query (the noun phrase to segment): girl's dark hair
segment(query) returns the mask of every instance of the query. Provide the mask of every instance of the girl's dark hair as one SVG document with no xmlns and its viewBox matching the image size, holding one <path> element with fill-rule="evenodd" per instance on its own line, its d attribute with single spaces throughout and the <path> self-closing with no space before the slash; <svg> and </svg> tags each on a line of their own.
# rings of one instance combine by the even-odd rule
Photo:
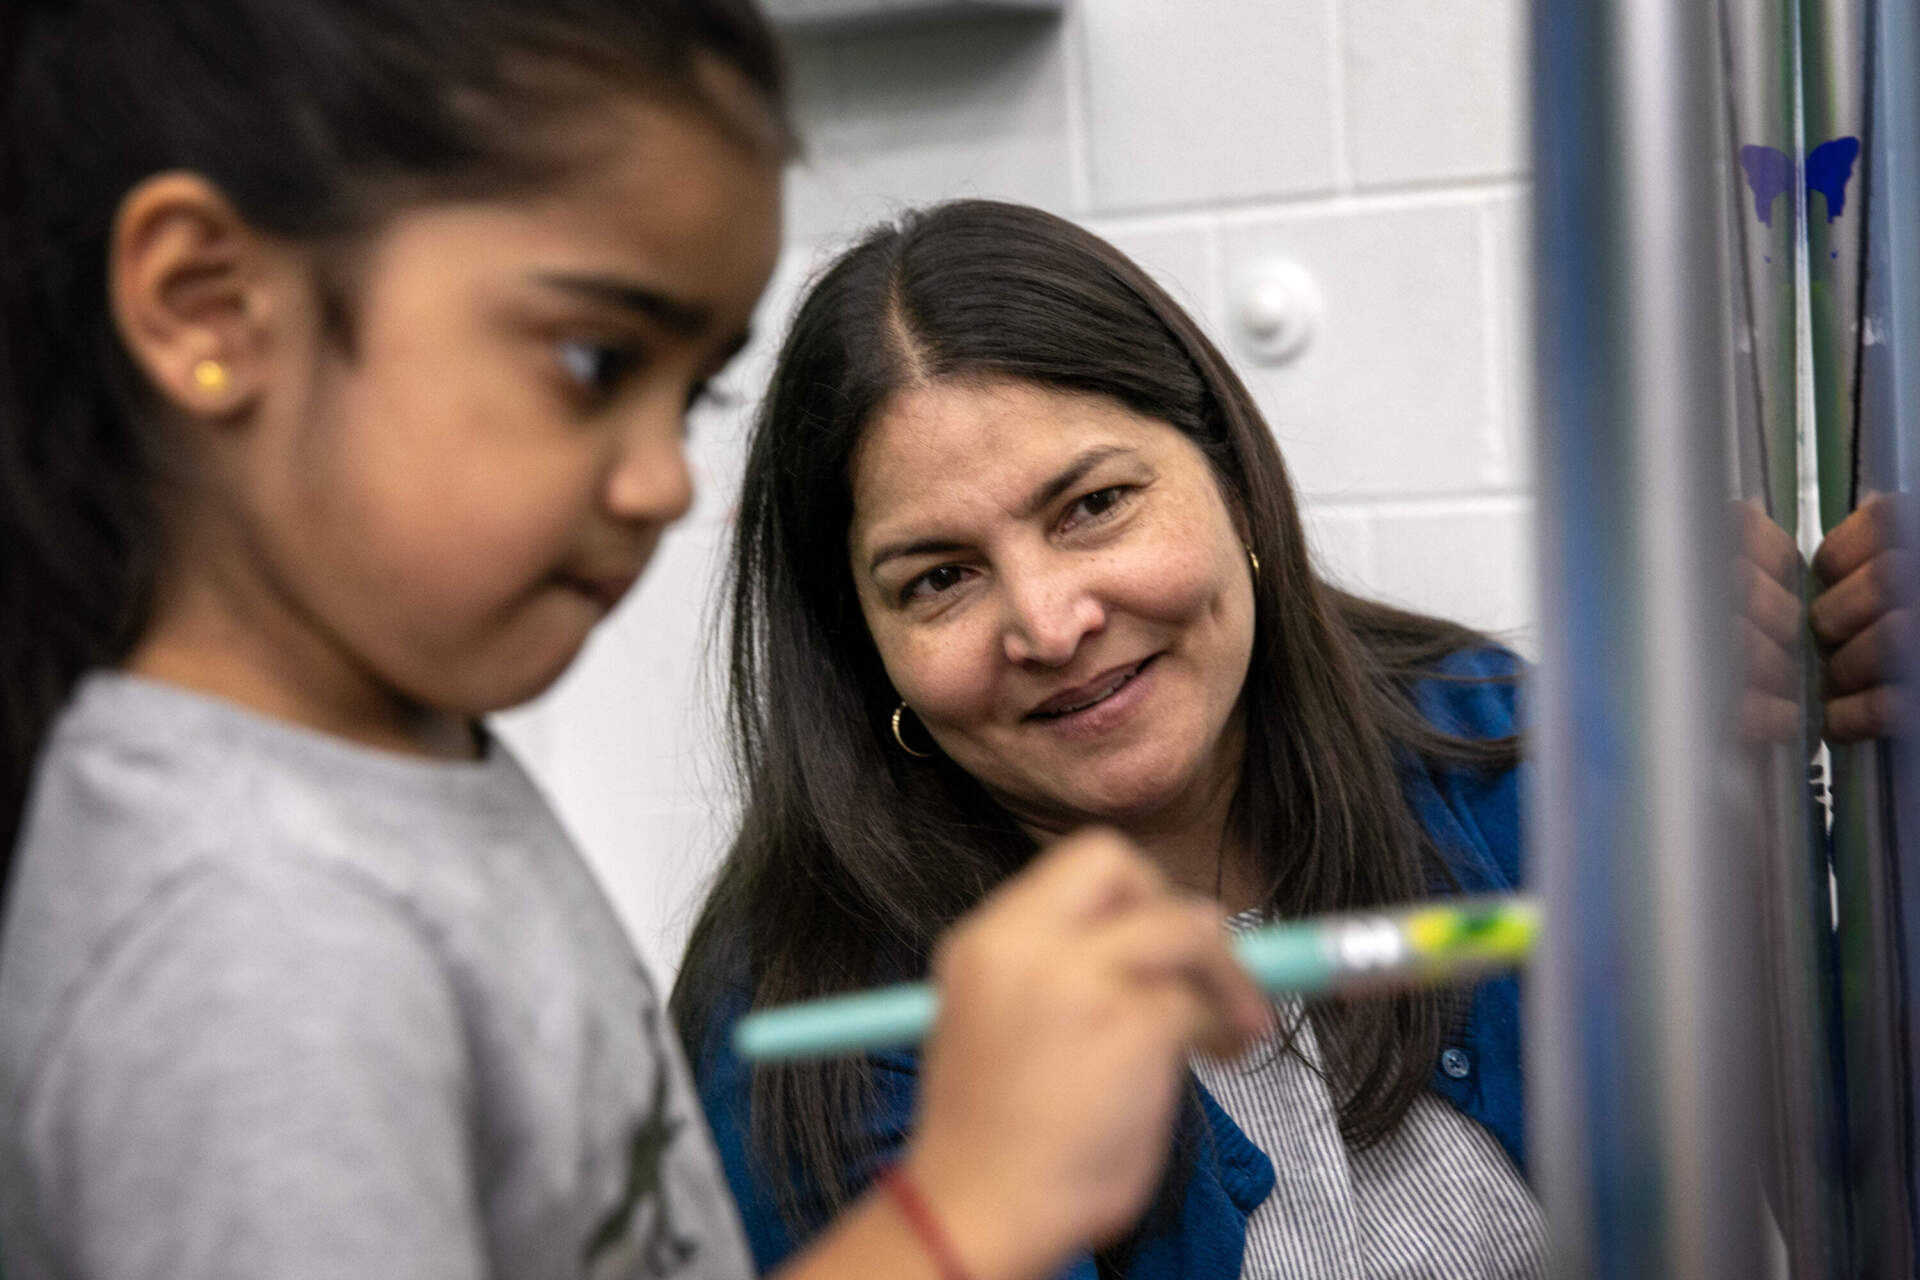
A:
<svg viewBox="0 0 1920 1280">
<path fill-rule="evenodd" d="M 6 0 L 0 7 L 0 629 L 0 876 L 15 840 L 33 760 L 49 724 L 83 670 L 120 660 L 143 628 L 164 552 L 158 493 L 167 467 L 154 399 L 119 340 L 108 307 L 109 232 L 124 196 L 143 179 L 166 170 L 195 171 L 216 185 L 255 229 L 329 250 L 345 249 L 399 209 L 431 200 L 505 194 L 557 176 L 580 157 L 564 145 L 563 128 L 606 99 L 630 94 L 703 110 L 719 122 L 733 121 L 713 86 L 716 66 L 744 85 L 788 147 L 783 63 L 775 40 L 749 0 Z"/>
<path fill-rule="evenodd" d="M 723 1021 L 741 1011 L 740 984 L 757 1007 L 920 974 L 939 933 L 1033 855 L 1034 844 L 970 777 L 942 757 L 915 761 L 893 746 L 888 719 L 897 699 L 859 611 L 847 555 L 851 462 L 869 420 L 899 389 L 923 382 L 1008 380 L 1107 398 L 1177 428 L 1202 450 L 1257 555 L 1255 641 L 1246 690 L 1246 749 L 1235 826 L 1266 859 L 1266 902 L 1285 917 L 1418 899 L 1451 880 L 1401 795 L 1398 767 L 1412 757 L 1466 769 L 1511 767 L 1515 741 L 1467 741 L 1441 733 L 1417 712 L 1410 689 L 1445 655 L 1490 642 L 1463 627 L 1349 596 L 1316 576 L 1284 462 L 1246 387 L 1192 320 L 1130 260 L 1085 229 L 1029 207 L 967 200 L 924 210 L 869 235 L 821 276 L 796 315 L 752 436 L 731 566 L 731 723 L 745 804 L 742 826 L 694 931 L 672 1008 L 690 1052 L 710 1054 Z M 797 1225 L 812 1225 L 850 1194 L 840 1171 L 874 1158 L 855 1116 L 873 1095 L 873 1064 L 853 1060 L 756 1071 L 751 1110 L 756 1154 Z M 1311 1009 L 1346 1139 L 1363 1146 L 1392 1130 L 1429 1079 L 1446 1027 L 1441 997 L 1407 996 Z M 811 1183 L 824 1201 L 802 1206 L 794 1182 Z"/>
</svg>

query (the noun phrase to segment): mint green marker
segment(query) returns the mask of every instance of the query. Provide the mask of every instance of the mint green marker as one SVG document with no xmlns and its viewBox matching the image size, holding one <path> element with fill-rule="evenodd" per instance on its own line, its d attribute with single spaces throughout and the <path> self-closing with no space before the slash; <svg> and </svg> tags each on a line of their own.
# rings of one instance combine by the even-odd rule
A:
<svg viewBox="0 0 1920 1280">
<path fill-rule="evenodd" d="M 1540 926 L 1538 906 L 1527 896 L 1508 895 L 1434 902 L 1395 911 L 1315 918 L 1252 929 L 1233 940 L 1236 956 L 1258 984 L 1271 994 L 1323 995 L 1446 984 L 1524 964 L 1536 944 Z M 747 1015 L 735 1026 L 734 1049 L 743 1059 L 763 1061 L 820 1058 L 911 1047 L 926 1037 L 938 1014 L 938 994 L 930 983 L 893 986 L 768 1009 Z"/>
</svg>

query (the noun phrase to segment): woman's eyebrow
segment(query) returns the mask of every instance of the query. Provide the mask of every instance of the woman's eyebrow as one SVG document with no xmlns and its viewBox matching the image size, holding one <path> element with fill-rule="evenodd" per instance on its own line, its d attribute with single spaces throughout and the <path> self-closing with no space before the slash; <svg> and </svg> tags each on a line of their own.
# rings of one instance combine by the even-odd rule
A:
<svg viewBox="0 0 1920 1280">
<path fill-rule="evenodd" d="M 703 304 L 675 297 L 661 290 L 634 281 L 608 277 L 554 273 L 537 275 L 536 279 L 544 285 L 643 315 L 675 335 L 691 339 L 703 336 L 712 322 L 711 309 Z"/>
<path fill-rule="evenodd" d="M 1101 463 L 1115 457 L 1133 455 L 1136 450 L 1116 445 L 1103 445 L 1089 448 L 1080 454 L 1060 472 L 1037 487 L 1015 514 L 1022 518 L 1030 517 L 1044 509 Z"/>
<path fill-rule="evenodd" d="M 928 554 L 944 554 L 965 550 L 965 545 L 944 539 L 922 539 L 913 541 L 886 544 L 876 550 L 869 563 L 869 575 L 875 574 L 880 566 L 889 559 Z"/>
<path fill-rule="evenodd" d="M 1044 509 L 1101 463 L 1116 457 L 1134 455 L 1137 450 L 1117 445 L 1093 446 L 1080 454 L 1061 471 L 1038 486 L 1014 514 L 1020 518 L 1028 518 Z M 943 539 L 921 539 L 886 544 L 877 549 L 870 560 L 869 573 L 875 573 L 883 562 L 894 558 L 924 554 L 941 554 L 964 550 L 963 544 Z"/>
</svg>

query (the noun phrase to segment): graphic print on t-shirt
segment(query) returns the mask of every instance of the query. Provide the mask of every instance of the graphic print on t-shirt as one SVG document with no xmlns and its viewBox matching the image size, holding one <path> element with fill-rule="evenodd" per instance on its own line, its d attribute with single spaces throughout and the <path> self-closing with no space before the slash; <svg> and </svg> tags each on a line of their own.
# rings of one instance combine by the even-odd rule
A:
<svg viewBox="0 0 1920 1280">
<path fill-rule="evenodd" d="M 589 1271 L 610 1252 L 624 1245 L 637 1245 L 639 1276 L 664 1278 L 680 1274 L 699 1253 L 698 1242 L 681 1236 L 675 1228 L 666 1176 L 667 1156 L 686 1121 L 669 1115 L 669 1080 L 664 1053 L 656 1053 L 655 1059 L 660 1065 L 647 1114 L 636 1124 L 627 1147 L 627 1171 L 620 1199 L 606 1214 L 586 1245 L 585 1261 Z M 642 1014 L 648 1040 L 658 1046 L 657 1011 L 649 1007 Z"/>
</svg>

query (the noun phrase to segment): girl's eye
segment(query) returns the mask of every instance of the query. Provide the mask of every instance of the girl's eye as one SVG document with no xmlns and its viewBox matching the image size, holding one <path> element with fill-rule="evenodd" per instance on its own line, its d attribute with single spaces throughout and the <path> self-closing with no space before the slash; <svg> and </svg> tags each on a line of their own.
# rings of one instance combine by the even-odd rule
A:
<svg viewBox="0 0 1920 1280">
<path fill-rule="evenodd" d="M 1124 501 L 1128 493 L 1128 486 L 1113 486 L 1091 492 L 1083 496 L 1068 510 L 1068 523 L 1074 523 L 1076 517 L 1082 520 L 1098 520 L 1107 516 Z"/>
<path fill-rule="evenodd" d="M 943 565 L 919 576 L 903 589 L 902 596 L 904 600 L 921 599 L 930 599 L 951 589 L 964 579 L 965 570 L 959 566 Z"/>
<path fill-rule="evenodd" d="M 558 354 L 562 367 L 570 378 L 596 403 L 609 399 L 617 392 L 624 381 L 640 366 L 641 354 L 637 347 L 584 341 L 567 341 L 558 345 Z"/>
</svg>

